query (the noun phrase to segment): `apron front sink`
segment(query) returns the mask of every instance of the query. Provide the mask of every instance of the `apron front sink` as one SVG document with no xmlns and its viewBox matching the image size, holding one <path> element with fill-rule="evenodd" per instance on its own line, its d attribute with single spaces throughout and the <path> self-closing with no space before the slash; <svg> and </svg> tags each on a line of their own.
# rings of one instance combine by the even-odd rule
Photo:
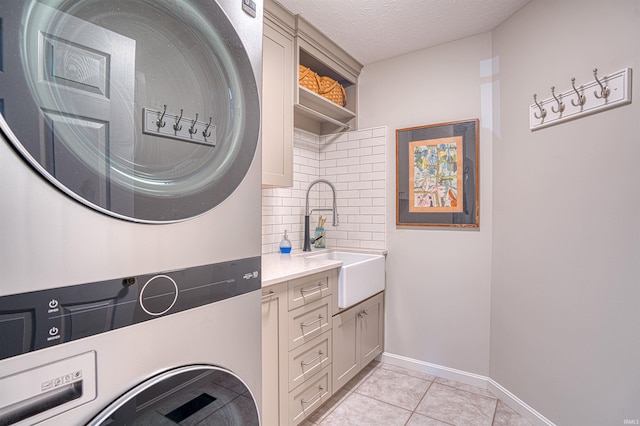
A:
<svg viewBox="0 0 640 426">
<path fill-rule="evenodd" d="M 309 256 L 309 258 L 337 260 L 344 262 L 339 272 L 338 283 L 338 307 L 341 309 L 347 308 L 364 300 L 384 290 L 385 286 L 385 256 L 377 254 L 360 253 L 339 251 L 331 251 L 323 253 Z"/>
</svg>

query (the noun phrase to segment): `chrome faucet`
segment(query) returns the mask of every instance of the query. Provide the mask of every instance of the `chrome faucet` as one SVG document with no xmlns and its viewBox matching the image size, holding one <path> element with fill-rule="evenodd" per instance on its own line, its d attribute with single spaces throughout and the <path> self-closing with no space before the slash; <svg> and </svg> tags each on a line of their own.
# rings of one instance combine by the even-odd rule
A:
<svg viewBox="0 0 640 426">
<path fill-rule="evenodd" d="M 334 185 L 329 181 L 325 179 L 317 179 L 309 184 L 306 194 L 305 212 L 304 231 L 304 244 L 303 251 L 311 251 L 310 243 L 314 241 L 310 238 L 309 222 L 310 214 L 314 211 L 333 211 L 333 226 L 338 226 L 338 218 L 336 198 L 336 191 Z M 320 208 L 309 210 L 309 193 L 312 187 L 316 184 L 321 182 L 329 185 L 332 191 L 333 195 L 333 209 L 324 208 Z"/>
</svg>

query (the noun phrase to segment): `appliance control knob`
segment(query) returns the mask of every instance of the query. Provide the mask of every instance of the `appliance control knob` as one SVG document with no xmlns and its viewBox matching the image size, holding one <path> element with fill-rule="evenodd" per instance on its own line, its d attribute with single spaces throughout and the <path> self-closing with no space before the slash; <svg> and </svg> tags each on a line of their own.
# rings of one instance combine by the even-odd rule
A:
<svg viewBox="0 0 640 426">
<path fill-rule="evenodd" d="M 170 277 L 166 275 L 156 275 L 147 281 L 142 288 L 140 292 L 139 301 L 141 308 L 148 314 L 152 316 L 159 316 L 168 312 L 175 304 L 177 300 L 179 291 L 176 282 Z"/>
</svg>

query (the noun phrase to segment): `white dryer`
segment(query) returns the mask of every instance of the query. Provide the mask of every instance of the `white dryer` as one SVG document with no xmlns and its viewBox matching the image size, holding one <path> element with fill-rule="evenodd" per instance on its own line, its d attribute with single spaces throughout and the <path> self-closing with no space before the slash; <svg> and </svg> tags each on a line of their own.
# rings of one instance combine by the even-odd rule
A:
<svg viewBox="0 0 640 426">
<path fill-rule="evenodd" d="M 261 200 L 260 101 L 262 54 L 262 3 L 251 0 L 0 0 L 0 304 L 0 424 L 188 424 L 224 421 L 228 424 L 257 424 L 260 398 L 260 307 Z"/>
</svg>

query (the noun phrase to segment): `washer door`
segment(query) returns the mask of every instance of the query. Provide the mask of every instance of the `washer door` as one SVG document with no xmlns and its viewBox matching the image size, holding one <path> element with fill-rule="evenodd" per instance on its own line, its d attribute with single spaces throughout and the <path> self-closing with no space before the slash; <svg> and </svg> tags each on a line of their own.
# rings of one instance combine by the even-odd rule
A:
<svg viewBox="0 0 640 426">
<path fill-rule="evenodd" d="M 89 423 L 90 426 L 105 425 L 170 425 L 181 424 L 259 426 L 259 417 L 256 403 L 246 385 L 236 376 L 228 371 L 211 366 L 198 365 L 183 367 L 163 373 L 137 386 L 115 401 Z"/>
<path fill-rule="evenodd" d="M 225 13 L 215 1 L 171 0 L 64 0 L 44 3 L 34 0 L 3 0 L 0 10 L 0 112 L 0 129 L 30 164 L 66 194 L 99 211 L 120 218 L 149 223 L 179 221 L 205 213 L 223 201 L 240 185 L 254 158 L 259 137 L 260 113 L 258 90 L 251 63 L 240 38 Z"/>
</svg>

